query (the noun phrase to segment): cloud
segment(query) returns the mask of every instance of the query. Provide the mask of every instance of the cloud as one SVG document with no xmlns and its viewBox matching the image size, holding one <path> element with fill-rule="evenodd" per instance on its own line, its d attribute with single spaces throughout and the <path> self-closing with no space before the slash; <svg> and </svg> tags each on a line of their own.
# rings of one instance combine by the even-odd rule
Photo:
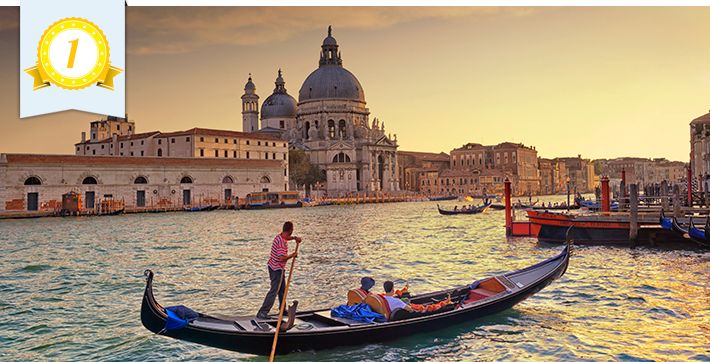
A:
<svg viewBox="0 0 710 362">
<path fill-rule="evenodd" d="M 512 7 L 255 7 L 128 7 L 126 16 L 127 42 L 127 53 L 132 54 L 172 54 L 194 51 L 207 46 L 226 44 L 231 45 L 253 45 L 290 39 L 301 33 L 324 27 L 324 23 L 337 24 L 337 28 L 377 29 L 412 21 L 431 18 L 448 19 L 472 17 L 505 16 L 526 16 L 535 10 L 530 8 Z"/>
<path fill-rule="evenodd" d="M 20 15 L 19 7 L 8 7 L 0 6 L 0 32 L 7 30 L 19 29 L 19 25 Z"/>
</svg>

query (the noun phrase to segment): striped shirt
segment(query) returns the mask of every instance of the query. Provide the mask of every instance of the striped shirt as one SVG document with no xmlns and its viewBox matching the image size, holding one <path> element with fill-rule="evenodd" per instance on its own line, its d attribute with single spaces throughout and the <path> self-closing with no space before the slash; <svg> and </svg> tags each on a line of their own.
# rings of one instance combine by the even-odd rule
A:
<svg viewBox="0 0 710 362">
<path fill-rule="evenodd" d="M 287 261 L 285 260 L 279 260 L 279 256 L 286 256 L 288 253 L 288 247 L 287 242 L 282 236 L 280 232 L 274 239 L 272 243 L 268 265 L 272 270 L 280 270 L 285 268 Z"/>
</svg>

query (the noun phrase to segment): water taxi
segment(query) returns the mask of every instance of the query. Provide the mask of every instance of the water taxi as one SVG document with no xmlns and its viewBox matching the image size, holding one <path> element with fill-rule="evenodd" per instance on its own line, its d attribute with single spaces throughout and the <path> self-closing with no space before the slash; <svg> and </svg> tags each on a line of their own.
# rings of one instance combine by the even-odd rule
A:
<svg viewBox="0 0 710 362">
<path fill-rule="evenodd" d="M 283 208 L 302 207 L 301 197 L 299 192 L 293 192 L 285 191 L 283 192 L 259 192 L 251 193 L 246 196 L 246 203 L 244 207 L 248 209 L 257 208 Z"/>
</svg>

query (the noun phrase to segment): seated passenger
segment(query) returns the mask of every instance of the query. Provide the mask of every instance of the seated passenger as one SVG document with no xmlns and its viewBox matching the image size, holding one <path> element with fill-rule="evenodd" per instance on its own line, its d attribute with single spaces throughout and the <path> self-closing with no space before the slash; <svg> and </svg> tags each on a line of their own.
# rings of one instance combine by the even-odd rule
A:
<svg viewBox="0 0 710 362">
<path fill-rule="evenodd" d="M 383 286 L 386 293 L 383 296 L 389 305 L 391 313 L 393 313 L 398 309 L 404 309 L 408 311 L 413 311 L 412 307 L 406 304 L 399 299 L 394 297 L 395 292 L 394 287 L 394 283 L 391 281 L 386 281 Z"/>
<path fill-rule="evenodd" d="M 369 291 L 375 283 L 375 280 L 370 277 L 363 277 L 361 280 L 361 287 L 359 288 L 353 289 L 348 292 L 348 306 L 351 306 L 355 304 L 362 303 L 367 296 L 371 294 Z"/>
</svg>

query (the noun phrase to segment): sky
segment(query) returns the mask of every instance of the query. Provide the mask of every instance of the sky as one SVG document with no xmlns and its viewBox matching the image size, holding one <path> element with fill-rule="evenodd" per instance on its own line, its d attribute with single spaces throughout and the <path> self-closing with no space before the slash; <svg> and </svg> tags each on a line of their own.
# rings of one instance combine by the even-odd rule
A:
<svg viewBox="0 0 710 362">
<path fill-rule="evenodd" d="M 508 141 L 536 147 L 540 158 L 573 157 L 593 158 L 644 157 L 689 162 L 689 123 L 710 111 L 710 7 L 504 7 L 126 7 L 126 111 L 139 132 L 186 130 L 195 127 L 242 131 L 241 98 L 250 72 L 261 102 L 272 93 L 278 70 L 282 70 L 288 93 L 297 99 L 301 83 L 318 67 L 319 53 L 329 25 L 341 51 L 343 66 L 356 76 L 363 87 L 371 121 L 377 116 L 387 133 L 396 134 L 400 151 L 448 152 L 470 142 L 492 145 Z M 19 7 L 0 7 L 0 153 L 71 154 L 90 124 L 104 115 L 72 111 L 19 119 Z"/>
</svg>

